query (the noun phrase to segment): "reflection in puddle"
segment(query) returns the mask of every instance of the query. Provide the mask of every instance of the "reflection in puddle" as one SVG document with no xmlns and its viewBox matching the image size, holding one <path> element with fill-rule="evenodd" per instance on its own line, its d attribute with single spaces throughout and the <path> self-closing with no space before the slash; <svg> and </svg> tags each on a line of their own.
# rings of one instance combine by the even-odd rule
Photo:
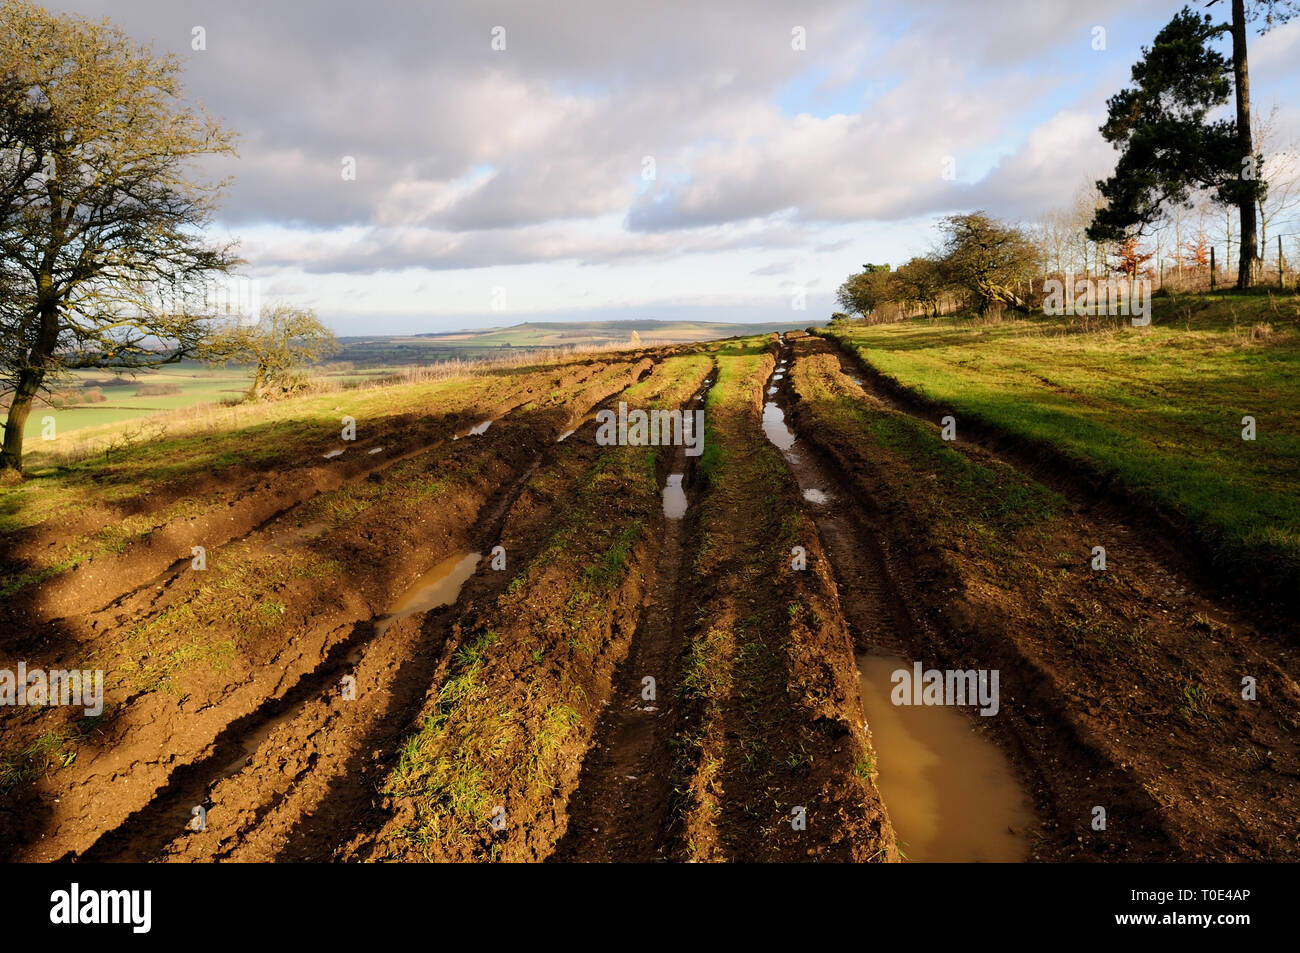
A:
<svg viewBox="0 0 1300 953">
<path fill-rule="evenodd" d="M 675 473 L 668 476 L 663 492 L 663 511 L 665 518 L 673 520 L 682 519 L 686 512 L 688 503 L 686 495 L 682 486 L 683 474 Z"/>
<path fill-rule="evenodd" d="M 1030 808 L 1005 756 L 988 738 L 972 730 L 967 714 L 952 706 L 894 705 L 891 699 L 894 671 L 911 669 L 911 664 L 893 656 L 865 654 L 858 656 L 861 695 L 878 761 L 878 785 L 904 854 L 912 861 L 1013 862 L 1025 860 L 1028 853 L 1026 830 L 1034 822 Z"/>
<path fill-rule="evenodd" d="M 451 603 L 456 600 L 463 585 L 473 574 L 482 555 L 478 552 L 470 552 L 453 556 L 439 563 L 423 575 L 397 601 L 387 615 L 375 622 L 375 638 L 381 637 L 391 621 Z"/>
<path fill-rule="evenodd" d="M 762 427 L 767 438 L 781 451 L 787 451 L 792 448 L 796 440 L 795 433 L 785 424 L 785 415 L 781 408 L 774 402 L 767 402 L 764 406 L 762 418 Z"/>
<path fill-rule="evenodd" d="M 478 424 L 472 427 L 464 433 L 453 435 L 452 440 L 458 440 L 462 437 L 467 437 L 481 435 L 485 433 L 490 427 L 494 421 L 489 419 Z"/>
<path fill-rule="evenodd" d="M 787 461 L 794 467 L 794 476 L 799 484 L 805 501 L 819 505 L 829 502 L 830 495 L 820 489 L 806 485 L 812 475 L 800 467 L 803 462 L 792 450 L 797 438 L 785 421 L 785 413 L 774 401 L 765 402 L 762 418 L 762 427 L 769 441 L 779 449 Z M 777 388 L 769 388 L 769 394 L 775 392 Z"/>
<path fill-rule="evenodd" d="M 576 428 L 565 431 L 557 439 L 557 443 L 562 442 L 574 433 L 576 432 Z"/>
<path fill-rule="evenodd" d="M 341 449 L 336 449 L 323 454 L 324 459 L 331 459 L 341 455 L 344 451 Z"/>
</svg>

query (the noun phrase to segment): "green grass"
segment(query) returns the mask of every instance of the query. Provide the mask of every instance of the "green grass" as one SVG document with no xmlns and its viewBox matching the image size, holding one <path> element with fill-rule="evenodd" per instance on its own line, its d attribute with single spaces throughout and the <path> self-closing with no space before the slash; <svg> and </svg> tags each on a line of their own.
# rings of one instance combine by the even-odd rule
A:
<svg viewBox="0 0 1300 953">
<path fill-rule="evenodd" d="M 108 370 L 75 370 L 61 376 L 51 386 L 60 391 L 82 387 L 100 389 L 106 399 L 101 402 L 81 402 L 62 407 L 36 406 L 23 429 L 29 449 L 40 450 L 43 444 L 42 436 L 47 418 L 53 418 L 56 439 L 80 430 L 130 421 L 167 411 L 193 407 L 201 404 L 237 401 L 248 391 L 253 375 L 247 367 L 210 367 L 198 362 L 184 361 L 176 364 L 119 376 Z M 360 371 L 332 372 L 321 369 L 312 371 L 323 380 L 360 383 L 386 372 L 387 368 L 377 367 Z M 181 391 L 175 394 L 138 394 L 137 389 L 151 385 L 173 385 Z"/>
<path fill-rule="evenodd" d="M 99 715 L 64 723 L 58 727 L 47 729 L 24 746 L 0 751 L 0 797 L 9 793 L 13 788 L 40 778 L 48 773 L 71 765 L 76 759 L 78 746 L 95 728 L 103 716 Z"/>
<path fill-rule="evenodd" d="M 1037 316 L 980 324 L 968 318 L 922 319 L 877 326 L 852 325 L 827 331 L 874 367 L 956 418 L 960 440 L 963 421 L 978 421 L 1035 445 L 1048 445 L 1082 470 L 1117 482 L 1134 495 L 1177 519 L 1206 545 L 1220 568 L 1269 578 L 1276 583 L 1300 582 L 1300 418 L 1296 413 L 1300 364 L 1300 308 L 1294 296 L 1217 294 L 1155 299 L 1152 326 L 1132 329 L 1123 320 L 1081 323 Z M 1242 440 L 1242 416 L 1256 418 L 1257 440 Z"/>
<path fill-rule="evenodd" d="M 197 404 L 237 399 L 249 386 L 250 375 L 245 368 L 209 368 L 199 363 L 183 362 L 179 364 L 139 372 L 134 378 L 124 375 L 120 378 L 108 371 L 82 370 L 70 372 L 54 384 L 57 388 L 82 386 L 100 388 L 106 398 L 104 402 L 76 404 L 62 408 L 35 407 L 24 429 L 25 439 L 33 449 L 40 449 L 45 417 L 53 417 L 56 436 L 85 428 L 126 421 L 164 411 L 193 406 Z M 137 396 L 137 389 L 143 385 L 172 384 L 180 388 L 180 394 Z"/>
</svg>

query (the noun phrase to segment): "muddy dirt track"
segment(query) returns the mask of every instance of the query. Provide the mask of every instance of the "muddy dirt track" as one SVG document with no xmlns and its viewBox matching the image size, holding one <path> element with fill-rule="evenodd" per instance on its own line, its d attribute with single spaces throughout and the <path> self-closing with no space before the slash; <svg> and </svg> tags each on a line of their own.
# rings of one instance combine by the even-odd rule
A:
<svg viewBox="0 0 1300 953">
<path fill-rule="evenodd" d="M 99 861 L 501 860 L 505 861 L 921 860 L 933 831 L 962 859 L 983 859 L 987 841 L 1023 860 L 1282 860 L 1300 855 L 1300 701 L 1294 643 L 1285 622 L 1217 590 L 1173 539 L 1086 485 L 986 433 L 944 442 L 933 409 L 910 402 L 824 339 L 794 334 L 787 339 L 673 348 L 516 374 L 448 412 L 398 414 L 332 459 L 327 445 L 287 446 L 273 466 L 190 480 L 120 508 L 66 513 L 6 543 L 5 562 L 36 561 L 53 541 L 109 520 L 158 512 L 157 524 L 137 540 L 19 593 L 6 607 L 5 666 L 104 669 L 107 711 L 93 720 L 65 708 L 6 709 L 3 747 L 10 766 L 58 737 L 61 755 L 10 781 L 0 797 L 0 848 L 7 859 Z M 933 819 L 890 806 L 891 783 L 934 753 L 865 706 L 858 660 L 880 655 L 928 669 L 997 671 L 1000 701 L 992 718 L 967 705 L 944 710 L 956 746 L 984 744 L 1001 783 L 986 796 L 1023 802 L 1011 830 L 953 832 L 946 824 L 1009 826 L 954 808 L 982 794 L 980 779 L 920 769 Z M 619 406 L 704 414 L 704 452 L 696 457 L 678 443 L 605 446 L 595 414 Z M 206 545 L 210 569 L 194 572 L 188 554 L 195 539 Z M 190 501 L 184 524 L 163 518 L 180 499 Z M 1104 572 L 1089 564 L 1096 545 L 1108 552 Z M 1241 697 L 1244 676 L 1259 685 L 1255 699 Z"/>
</svg>

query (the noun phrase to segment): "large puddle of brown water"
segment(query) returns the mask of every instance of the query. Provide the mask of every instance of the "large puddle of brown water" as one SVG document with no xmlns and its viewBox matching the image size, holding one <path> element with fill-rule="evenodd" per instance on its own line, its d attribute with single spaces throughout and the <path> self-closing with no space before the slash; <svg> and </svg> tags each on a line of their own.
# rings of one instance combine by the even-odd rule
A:
<svg viewBox="0 0 1300 953">
<path fill-rule="evenodd" d="M 993 742 L 970 727 L 969 714 L 949 705 L 893 705 L 894 671 L 912 669 L 911 663 L 894 656 L 865 653 L 857 657 L 861 696 L 877 757 L 878 785 L 904 855 L 909 861 L 954 862 L 1018 862 L 1029 856 L 1027 831 L 1034 817 L 1007 758 Z"/>
</svg>

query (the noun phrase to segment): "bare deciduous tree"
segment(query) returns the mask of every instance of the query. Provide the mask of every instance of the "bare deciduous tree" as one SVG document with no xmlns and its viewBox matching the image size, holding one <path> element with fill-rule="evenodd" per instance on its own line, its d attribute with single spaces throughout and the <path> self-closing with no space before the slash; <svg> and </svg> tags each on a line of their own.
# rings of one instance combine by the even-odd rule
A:
<svg viewBox="0 0 1300 953">
<path fill-rule="evenodd" d="M 296 388 L 302 367 L 338 351 L 336 338 L 310 310 L 293 308 L 283 304 L 275 304 L 263 309 L 257 322 L 237 319 L 214 331 L 201 348 L 199 356 L 214 363 L 250 364 L 254 369 L 248 399 L 258 400 L 274 391 L 285 393 Z"/>
</svg>

